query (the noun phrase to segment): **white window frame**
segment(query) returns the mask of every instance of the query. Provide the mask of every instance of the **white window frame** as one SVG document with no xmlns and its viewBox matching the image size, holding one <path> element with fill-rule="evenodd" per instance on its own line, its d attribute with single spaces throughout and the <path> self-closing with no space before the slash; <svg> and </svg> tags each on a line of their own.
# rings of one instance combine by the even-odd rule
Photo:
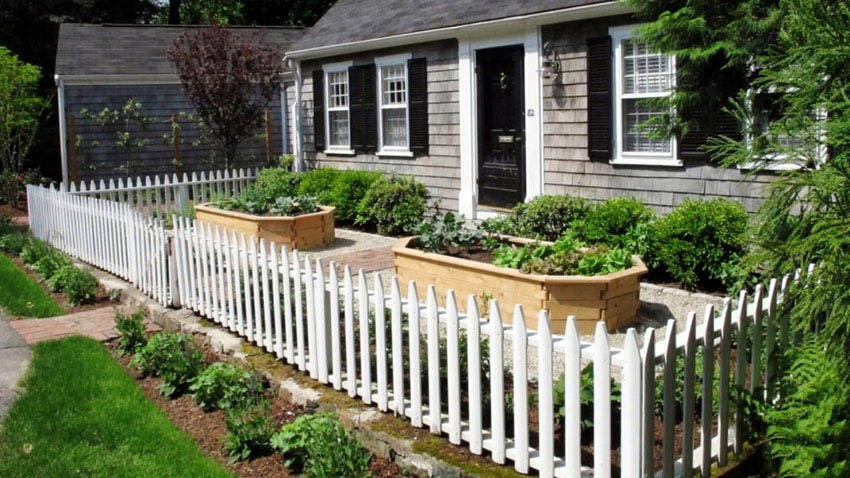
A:
<svg viewBox="0 0 850 478">
<path fill-rule="evenodd" d="M 413 157 L 413 153 L 410 150 L 410 129 L 409 96 L 410 89 L 409 74 L 407 62 L 412 58 L 412 53 L 406 53 L 395 55 L 375 58 L 376 74 L 377 102 L 376 100 L 378 131 L 378 143 L 377 156 Z M 383 115 L 384 109 L 394 109 L 399 109 L 403 108 L 407 113 L 406 146 L 402 147 L 392 146 L 384 146 L 383 139 L 384 134 L 383 129 Z M 383 105 L 383 80 L 382 67 L 387 66 L 397 66 L 399 65 L 403 66 L 405 77 L 405 101 L 403 105 Z"/>
<path fill-rule="evenodd" d="M 353 65 L 353 61 L 348 61 L 323 65 L 324 79 L 324 100 L 325 106 L 324 110 L 325 120 L 325 142 L 326 144 L 324 153 L 331 154 L 353 155 L 356 153 L 350 148 L 351 136 L 351 127 L 350 104 L 351 99 L 350 80 L 348 76 L 348 68 Z M 331 145 L 330 124 L 330 111 L 346 111 L 348 115 L 348 137 L 349 141 L 347 145 Z M 332 108 L 331 105 L 330 84 L 329 77 L 331 73 L 337 73 L 340 72 L 346 72 L 347 91 L 347 103 L 345 108 L 336 107 Z"/>
<path fill-rule="evenodd" d="M 657 94 L 644 94 L 640 93 L 624 95 L 623 72 L 623 59 L 624 53 L 622 47 L 623 41 L 637 37 L 635 29 L 642 26 L 638 24 L 613 27 L 609 28 L 609 34 L 612 38 L 614 87 L 613 92 L 614 108 L 612 121 L 615 151 L 611 164 L 622 165 L 666 166 L 679 167 L 684 163 L 676 157 L 678 146 L 675 136 L 670 139 L 671 144 L 670 153 L 634 152 L 624 152 L 624 146 L 623 99 L 655 98 L 661 96 Z M 670 57 L 672 78 L 670 93 L 672 94 L 676 80 L 676 57 Z"/>
</svg>

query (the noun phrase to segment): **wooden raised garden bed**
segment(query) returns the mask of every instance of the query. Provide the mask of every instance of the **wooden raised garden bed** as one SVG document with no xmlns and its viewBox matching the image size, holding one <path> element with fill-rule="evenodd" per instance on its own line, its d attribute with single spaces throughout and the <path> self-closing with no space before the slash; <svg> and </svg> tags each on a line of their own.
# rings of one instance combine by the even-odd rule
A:
<svg viewBox="0 0 850 478">
<path fill-rule="evenodd" d="M 207 203 L 195 206 L 196 219 L 201 222 L 240 232 L 294 249 L 306 249 L 327 244 L 334 240 L 334 207 L 320 206 L 318 212 L 311 213 L 294 216 L 262 216 L 227 210 L 214 207 Z"/>
<path fill-rule="evenodd" d="M 603 319 L 611 331 L 634 323 L 639 305 L 640 277 L 648 272 L 647 268 L 638 256 L 633 256 L 634 266 L 611 274 L 596 276 L 553 276 L 523 273 L 515 269 L 496 266 L 488 263 L 423 251 L 410 246 L 416 237 L 406 237 L 398 240 L 393 250 L 395 271 L 405 294 L 409 280 L 415 280 L 419 287 L 420 300 L 424 300 L 427 286 L 434 284 L 442 304 L 447 290 L 454 289 L 460 310 L 465 311 L 468 293 L 478 296 L 480 314 L 485 315 L 489 313 L 484 307 L 483 300 L 498 299 L 503 322 L 512 323 L 514 304 L 522 304 L 528 328 L 536 329 L 538 314 L 541 309 L 549 309 L 552 333 L 564 333 L 567 316 L 575 316 L 581 334 L 592 334 L 598 321 Z M 511 242 L 519 245 L 533 242 L 522 238 L 506 238 Z"/>
</svg>

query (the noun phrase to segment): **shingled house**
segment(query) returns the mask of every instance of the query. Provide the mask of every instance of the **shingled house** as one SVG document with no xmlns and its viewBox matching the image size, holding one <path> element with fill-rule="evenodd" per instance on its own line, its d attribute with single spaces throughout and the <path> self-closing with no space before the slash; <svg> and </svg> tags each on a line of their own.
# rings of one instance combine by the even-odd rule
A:
<svg viewBox="0 0 850 478">
<path fill-rule="evenodd" d="M 62 24 L 60 28 L 56 64 L 63 180 L 95 180 L 116 177 L 215 169 L 221 164 L 221 155 L 216 162 L 213 145 L 201 140 L 198 129 L 190 117 L 194 110 L 184 94 L 173 66 L 166 57 L 167 48 L 180 33 L 199 27 L 187 26 Z M 239 165 L 247 167 L 267 164 L 267 159 L 291 151 L 291 124 L 289 111 L 294 101 L 294 84 L 291 73 L 286 73 L 279 100 L 269 105 L 266 130 L 259 132 L 256 139 L 245 143 L 239 152 L 243 159 Z M 231 27 L 241 34 L 256 34 L 285 52 L 303 33 L 303 29 L 295 27 Z M 106 107 L 113 111 L 123 107 L 130 100 L 138 102 L 141 121 L 130 121 L 127 128 L 124 124 L 104 125 L 91 118 Z M 118 130 L 131 132 L 131 137 L 143 146 L 131 148 L 130 152 L 114 143 Z M 174 139 L 173 118 L 179 126 L 178 139 Z"/>
<path fill-rule="evenodd" d="M 479 219 L 538 195 L 566 193 L 601 200 L 614 196 L 634 196 L 663 212 L 687 198 L 723 197 L 742 201 L 751 212 L 759 206 L 761 184 L 772 179 L 770 172 L 751 178 L 738 168 L 717 168 L 699 148 L 711 134 L 739 134 L 735 122 L 715 121 L 715 131 L 699 131 L 685 138 L 657 139 L 635 126 L 660 113 L 639 100 L 669 94 L 676 79 L 676 62 L 633 38 L 636 21 L 628 7 L 620 2 L 592 0 L 494 0 L 490 2 L 427 0 L 340 0 L 309 30 L 287 52 L 299 86 L 294 93 L 303 107 L 296 114 L 299 132 L 294 143 L 300 167 L 361 168 L 411 175 L 424 182 L 442 207 Z"/>
</svg>

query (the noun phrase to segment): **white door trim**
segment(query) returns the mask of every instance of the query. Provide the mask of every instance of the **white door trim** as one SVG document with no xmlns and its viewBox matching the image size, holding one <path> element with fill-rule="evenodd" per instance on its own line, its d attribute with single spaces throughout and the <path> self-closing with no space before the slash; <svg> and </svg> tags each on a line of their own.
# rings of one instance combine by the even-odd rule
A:
<svg viewBox="0 0 850 478">
<path fill-rule="evenodd" d="M 540 26 L 529 26 L 523 31 L 507 34 L 458 38 L 459 80 L 460 161 L 461 185 L 459 196 L 459 213 L 469 218 L 476 218 L 480 215 L 478 209 L 477 172 L 477 98 L 475 74 L 475 52 L 480 49 L 512 45 L 523 45 L 525 53 L 524 60 L 525 130 L 525 148 L 526 200 L 542 194 L 543 184 L 542 123 L 542 82 L 539 74 L 541 49 Z"/>
</svg>

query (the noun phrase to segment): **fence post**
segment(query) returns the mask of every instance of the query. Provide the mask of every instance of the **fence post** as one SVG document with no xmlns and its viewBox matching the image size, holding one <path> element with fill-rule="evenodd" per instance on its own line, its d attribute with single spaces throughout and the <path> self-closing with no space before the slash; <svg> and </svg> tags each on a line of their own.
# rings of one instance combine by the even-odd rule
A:
<svg viewBox="0 0 850 478">
<path fill-rule="evenodd" d="M 168 286 L 170 293 L 170 305 L 175 308 L 180 308 L 182 304 L 182 299 L 178 288 L 177 271 L 174 236 L 171 232 L 166 235 L 166 249 L 168 273 Z"/>
</svg>

